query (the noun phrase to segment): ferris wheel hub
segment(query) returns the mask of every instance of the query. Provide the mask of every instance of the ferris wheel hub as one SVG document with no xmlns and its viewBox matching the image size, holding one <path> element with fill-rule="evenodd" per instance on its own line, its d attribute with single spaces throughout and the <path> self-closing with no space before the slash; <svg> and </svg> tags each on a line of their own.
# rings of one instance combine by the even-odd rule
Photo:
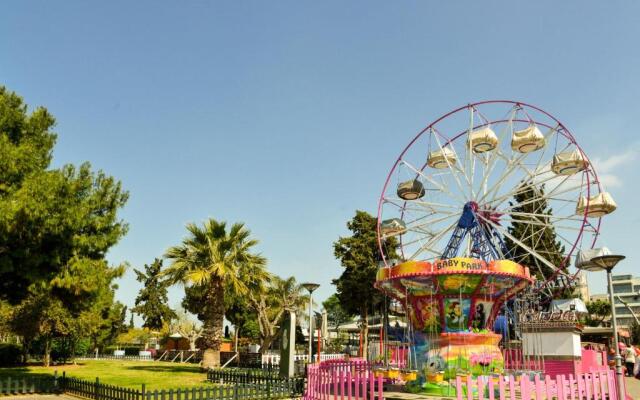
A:
<svg viewBox="0 0 640 400">
<path fill-rule="evenodd" d="M 469 229 L 473 228 L 478 225 L 478 220 L 476 216 L 476 213 L 478 209 L 478 205 L 475 201 L 470 201 L 464 205 L 462 214 L 458 223 L 458 227 L 462 228 Z"/>
</svg>

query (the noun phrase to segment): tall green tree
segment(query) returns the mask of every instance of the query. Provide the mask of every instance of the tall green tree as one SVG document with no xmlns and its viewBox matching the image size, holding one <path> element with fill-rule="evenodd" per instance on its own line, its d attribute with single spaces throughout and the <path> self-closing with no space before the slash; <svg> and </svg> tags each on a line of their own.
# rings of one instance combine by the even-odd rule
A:
<svg viewBox="0 0 640 400">
<path fill-rule="evenodd" d="M 102 261 L 106 253 L 126 232 L 126 224 L 118 219 L 117 212 L 126 202 L 128 195 L 117 181 L 102 172 L 93 172 L 88 162 L 78 167 L 67 165 L 57 169 L 49 169 L 56 137 L 52 131 L 56 119 L 44 108 L 38 108 L 29 114 L 26 103 L 17 95 L 0 86 L 0 298 L 16 304 L 26 297 L 32 284 L 52 284 L 52 294 L 57 296 L 69 307 L 85 301 L 95 285 L 94 265 Z"/>
<path fill-rule="evenodd" d="M 232 293 L 225 294 L 227 302 L 225 317 L 234 327 L 234 336 L 256 340 L 260 340 L 260 333 L 258 323 L 258 315 L 252 307 L 247 297 L 247 296 L 236 295 Z"/>
<path fill-rule="evenodd" d="M 13 332 L 11 331 L 10 322 L 13 315 L 14 307 L 10 306 L 7 301 L 0 301 L 0 343 L 9 341 L 9 339 Z"/>
<path fill-rule="evenodd" d="M 58 337 L 67 337 L 87 330 L 88 313 L 97 312 L 96 304 L 102 304 L 103 297 L 113 302 L 113 297 L 104 297 L 120 267 L 110 268 L 105 259 L 106 252 L 126 233 L 127 225 L 118 218 L 118 212 L 126 203 L 128 195 L 122 188 L 120 182 L 100 171 L 94 172 L 87 162 L 79 166 L 68 165 L 55 169 L 49 168 L 56 136 L 52 131 L 56 120 L 43 108 L 38 108 L 29 114 L 27 106 L 18 95 L 0 86 L 0 298 L 19 305 L 12 317 L 13 331 L 24 336 L 26 343 L 38 337 L 44 344 L 44 360 L 48 363 L 52 340 Z"/>
<path fill-rule="evenodd" d="M 170 329 L 170 333 L 177 333 L 189 341 L 190 350 L 195 352 L 197 340 L 202 336 L 202 326 L 195 321 L 186 313 L 179 310 L 176 314 L 175 319 L 171 322 Z"/>
<path fill-rule="evenodd" d="M 181 282 L 187 286 L 197 287 L 201 289 L 203 308 L 199 313 L 203 322 L 202 342 L 205 348 L 203 359 L 204 369 L 220 365 L 220 347 L 223 336 L 223 323 L 225 312 L 225 293 L 228 289 L 244 295 L 249 291 L 240 274 L 253 273 L 260 275 L 264 270 L 267 260 L 253 250 L 259 241 L 252 238 L 249 230 L 241 223 L 233 224 L 228 230 L 226 223 L 208 219 L 201 227 L 193 223 L 186 225 L 189 236 L 184 239 L 181 244 L 170 248 L 166 252 L 165 257 L 171 260 L 171 264 L 164 272 L 173 283 Z"/>
<path fill-rule="evenodd" d="M 589 326 L 597 327 L 601 325 L 605 319 L 611 317 L 611 302 L 604 300 L 597 300 L 586 303 L 588 314 L 586 318 L 586 325 Z"/>
<path fill-rule="evenodd" d="M 374 288 L 375 279 L 381 257 L 378 245 L 377 234 L 377 219 L 366 212 L 358 210 L 352 220 L 347 223 L 347 227 L 353 235 L 346 237 L 340 237 L 334 244 L 334 254 L 344 269 L 340 277 L 332 281 L 336 288 L 336 294 L 342 307 L 348 314 L 361 316 L 361 332 L 363 339 L 364 348 L 367 348 L 368 324 L 368 318 L 375 310 L 379 310 L 385 298 L 381 292 Z M 389 259 L 397 258 L 395 251 L 397 244 L 396 238 L 388 238 L 384 244 Z"/>
<path fill-rule="evenodd" d="M 266 351 L 277 338 L 279 334 L 281 324 L 287 312 L 292 311 L 297 312 L 300 316 L 305 306 L 309 301 L 308 296 L 304 294 L 304 288 L 296 282 L 295 278 L 291 277 L 284 279 L 277 276 L 272 276 L 268 284 L 260 290 L 252 291 L 248 291 L 248 298 L 253 309 L 257 315 L 260 337 L 260 345 L 261 351 Z"/>
<path fill-rule="evenodd" d="M 508 229 L 509 233 L 557 267 L 561 267 L 564 256 L 565 248 L 557 238 L 555 230 L 549 219 L 553 212 L 544 196 L 544 185 L 537 186 L 529 183 L 522 183 L 513 199 L 509 204 L 518 215 L 517 221 L 513 221 Z M 554 270 L 547 265 L 542 263 L 539 259 L 507 237 L 505 243 L 509 252 L 509 257 L 520 264 L 527 266 L 535 273 L 538 279 L 545 280 L 554 275 Z"/>
<path fill-rule="evenodd" d="M 336 329 L 342 324 L 349 322 L 353 316 L 353 314 L 349 314 L 342 306 L 341 302 L 336 293 L 334 293 L 323 302 L 322 304 L 327 313 L 327 320 L 329 325 L 335 327 Z"/>
<path fill-rule="evenodd" d="M 73 350 L 80 339 L 86 336 L 93 339 L 96 346 L 100 337 L 104 341 L 110 341 L 115 339 L 114 331 L 121 330 L 119 320 L 126 311 L 126 306 L 113 301 L 115 287 L 113 280 L 122 276 L 124 269 L 124 265 L 113 268 L 104 263 L 94 265 L 95 280 L 91 281 L 92 289 L 85 288 L 81 291 L 89 298 L 81 301 L 77 300 L 74 306 L 70 307 L 65 303 L 66 297 L 55 296 L 57 287 L 52 283 L 31 286 L 28 295 L 14 311 L 11 322 L 12 331 L 23 337 L 25 356 L 25 361 L 30 350 L 30 344 L 37 339 L 43 344 L 43 362 L 47 367 L 51 360 L 50 355 L 54 339 L 64 339 Z"/>
<path fill-rule="evenodd" d="M 259 340 L 259 330 L 257 322 L 258 318 L 250 304 L 246 294 L 240 294 L 236 293 L 228 286 L 225 291 L 225 318 L 235 327 L 234 332 L 234 336 L 255 340 Z M 185 295 L 181 304 L 185 310 L 197 316 L 198 320 L 202 322 L 207 318 L 208 306 L 206 302 L 206 288 L 198 286 L 185 287 Z M 244 278 L 253 274 L 241 274 L 239 275 Z M 265 270 L 264 281 L 268 279 Z M 253 288 L 249 288 L 250 291 L 259 289 Z"/>
<path fill-rule="evenodd" d="M 32 291 L 29 297 L 17 308 L 12 321 L 12 330 L 23 337 L 23 346 L 27 355 L 31 344 L 37 338 L 41 339 L 44 345 L 43 356 L 43 365 L 47 368 L 50 364 L 50 357 L 53 341 L 56 338 L 66 336 L 72 334 L 75 322 L 73 317 L 67 308 L 65 307 L 60 299 L 50 296 L 46 290 L 40 290 L 36 291 Z"/>
<path fill-rule="evenodd" d="M 153 263 L 144 266 L 145 271 L 134 270 L 136 274 L 136 279 L 143 284 L 135 301 L 135 306 L 131 311 L 140 315 L 143 319 L 143 327 L 155 330 L 161 329 L 164 324 L 168 324 L 176 315 L 174 311 L 167 305 L 168 301 L 167 290 L 171 284 L 170 281 L 161 275 L 162 269 L 162 260 L 156 258 Z"/>
</svg>

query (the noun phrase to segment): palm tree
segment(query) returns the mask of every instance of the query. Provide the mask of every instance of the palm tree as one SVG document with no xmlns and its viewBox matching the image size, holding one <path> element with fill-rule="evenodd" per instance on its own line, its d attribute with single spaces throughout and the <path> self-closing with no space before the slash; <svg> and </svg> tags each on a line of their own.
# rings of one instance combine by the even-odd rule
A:
<svg viewBox="0 0 640 400">
<path fill-rule="evenodd" d="M 203 369 L 220 365 L 220 347 L 223 335 L 223 323 L 225 312 L 225 288 L 239 294 L 247 294 L 249 290 L 242 275 L 250 274 L 254 277 L 266 276 L 266 259 L 252 251 L 259 241 L 250 238 L 250 231 L 241 223 L 233 224 L 227 233 L 226 222 L 219 222 L 214 219 L 209 219 L 200 227 L 192 223 L 186 225 L 189 235 L 180 245 L 169 248 L 164 256 L 171 261 L 171 265 L 163 272 L 173 282 L 201 289 L 204 297 L 203 323 L 202 342 L 205 350 L 202 363 Z"/>
</svg>

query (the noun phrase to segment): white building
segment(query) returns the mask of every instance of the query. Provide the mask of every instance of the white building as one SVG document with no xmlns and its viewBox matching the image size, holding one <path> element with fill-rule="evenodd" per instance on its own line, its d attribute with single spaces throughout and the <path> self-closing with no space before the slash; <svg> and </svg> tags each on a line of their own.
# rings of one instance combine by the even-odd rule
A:
<svg viewBox="0 0 640 400">
<path fill-rule="evenodd" d="M 616 318 L 619 327 L 624 328 L 629 328 L 636 319 L 634 316 L 640 318 L 640 277 L 635 277 L 629 274 L 622 274 L 620 275 L 612 275 L 612 280 Z M 609 301 L 609 294 L 595 294 L 590 297 L 590 301 L 601 300 Z"/>
</svg>

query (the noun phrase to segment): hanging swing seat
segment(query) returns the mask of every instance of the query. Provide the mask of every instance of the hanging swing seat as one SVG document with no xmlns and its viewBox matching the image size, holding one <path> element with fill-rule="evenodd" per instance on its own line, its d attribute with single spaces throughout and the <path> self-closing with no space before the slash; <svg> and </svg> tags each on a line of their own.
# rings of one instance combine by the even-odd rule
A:
<svg viewBox="0 0 640 400">
<path fill-rule="evenodd" d="M 472 148 L 475 153 L 482 153 L 493 150 L 497 147 L 498 143 L 498 139 L 496 135 L 493 130 L 489 127 L 479 129 L 475 130 L 470 133 L 468 139 L 468 145 Z"/>
<path fill-rule="evenodd" d="M 611 195 L 607 192 L 602 192 L 592 197 L 587 200 L 585 196 L 581 196 L 576 207 L 576 214 L 580 215 L 584 215 L 586 210 L 586 215 L 589 217 L 601 217 L 611 213 L 616 210 L 617 206 Z"/>
<path fill-rule="evenodd" d="M 382 235 L 386 237 L 400 235 L 406 232 L 407 230 L 405 222 L 398 218 L 392 218 L 394 219 L 383 220 L 380 225 L 380 231 Z"/>
<path fill-rule="evenodd" d="M 421 198 L 425 195 L 425 189 L 423 184 L 419 180 L 415 179 L 413 180 L 405 181 L 398 184 L 397 191 L 397 195 L 404 200 L 415 200 Z"/>
<path fill-rule="evenodd" d="M 562 152 L 554 155 L 551 168 L 554 173 L 558 175 L 572 175 L 583 170 L 587 167 L 588 163 L 584 158 L 579 150 L 577 149 L 572 151 Z"/>
<path fill-rule="evenodd" d="M 455 165 L 457 159 L 455 153 L 450 148 L 446 147 L 445 148 L 429 153 L 427 161 L 427 165 L 432 168 L 441 169 L 447 168 L 450 165 Z"/>
<path fill-rule="evenodd" d="M 541 149 L 545 144 L 545 139 L 543 135 L 535 124 L 531 124 L 527 128 L 513 132 L 512 140 L 511 144 L 512 150 L 522 153 L 529 153 Z"/>
</svg>

